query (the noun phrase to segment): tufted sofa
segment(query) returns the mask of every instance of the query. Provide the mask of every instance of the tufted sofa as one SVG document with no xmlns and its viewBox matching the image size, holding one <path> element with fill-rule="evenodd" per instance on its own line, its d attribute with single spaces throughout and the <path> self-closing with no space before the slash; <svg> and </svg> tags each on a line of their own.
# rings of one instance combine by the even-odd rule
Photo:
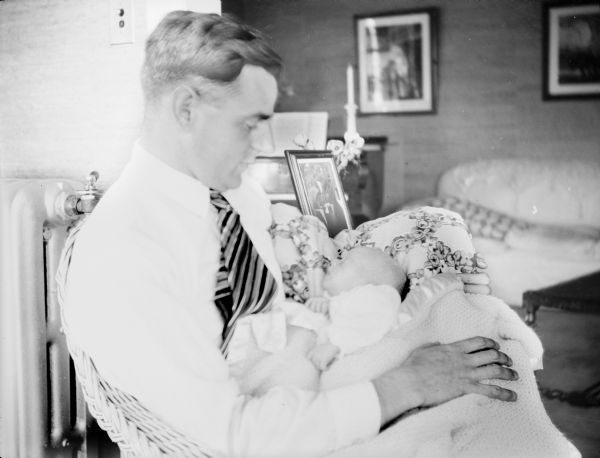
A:
<svg viewBox="0 0 600 458">
<path fill-rule="evenodd" d="M 475 248 L 487 262 L 493 293 L 511 305 L 521 305 L 523 292 L 548 286 L 595 271 L 600 270 L 600 161 L 532 159 L 516 159 L 486 160 L 460 164 L 443 173 L 438 184 L 437 196 L 410 203 L 406 208 L 423 205 L 437 206 L 458 212 L 463 216 L 472 234 Z"/>
</svg>

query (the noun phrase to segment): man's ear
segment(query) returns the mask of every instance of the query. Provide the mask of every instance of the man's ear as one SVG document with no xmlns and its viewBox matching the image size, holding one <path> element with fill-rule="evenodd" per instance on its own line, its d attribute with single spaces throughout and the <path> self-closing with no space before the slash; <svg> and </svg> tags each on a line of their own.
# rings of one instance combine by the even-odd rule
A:
<svg viewBox="0 0 600 458">
<path fill-rule="evenodd" d="M 171 107 L 173 115 L 176 121 L 182 128 L 186 129 L 190 127 L 193 117 L 193 107 L 196 97 L 195 92 L 188 86 L 179 86 L 174 90 L 171 101 Z"/>
</svg>

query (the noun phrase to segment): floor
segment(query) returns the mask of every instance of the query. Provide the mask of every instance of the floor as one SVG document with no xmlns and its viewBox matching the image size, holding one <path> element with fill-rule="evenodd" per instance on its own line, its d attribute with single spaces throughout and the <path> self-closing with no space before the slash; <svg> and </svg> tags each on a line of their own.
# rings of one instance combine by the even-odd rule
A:
<svg viewBox="0 0 600 458">
<path fill-rule="evenodd" d="M 567 391 L 582 390 L 596 382 L 600 382 L 600 359 L 598 355 L 600 348 L 600 315 L 581 314 L 542 308 L 538 314 L 535 328 L 545 347 L 544 370 L 536 374 L 540 384 L 545 387 Z M 554 423 L 572 442 L 579 450 L 584 458 L 600 458 L 600 407 L 575 407 L 565 402 L 544 399 L 544 404 L 549 415 Z M 97 445 L 98 458 L 118 458 L 118 449 L 102 438 Z M 522 309 L 516 310 L 522 315 Z"/>
<path fill-rule="evenodd" d="M 600 381 L 600 315 L 582 314 L 543 308 L 538 312 L 535 328 L 545 347 L 544 370 L 537 374 L 538 383 L 545 387 L 570 391 L 580 391 Z M 600 458 L 600 407 L 578 407 L 556 400 L 543 399 L 546 410 L 554 423 L 571 441 L 579 450 L 584 458 Z"/>
</svg>

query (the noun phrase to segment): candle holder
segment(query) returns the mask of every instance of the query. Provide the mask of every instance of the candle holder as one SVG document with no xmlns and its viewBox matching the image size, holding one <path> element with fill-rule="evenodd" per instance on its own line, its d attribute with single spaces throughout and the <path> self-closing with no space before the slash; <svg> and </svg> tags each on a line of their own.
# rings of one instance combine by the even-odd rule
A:
<svg viewBox="0 0 600 458">
<path fill-rule="evenodd" d="M 349 103 L 344 106 L 346 113 L 346 134 L 357 134 L 356 119 L 356 114 L 358 106 L 355 104 L 351 104 Z"/>
</svg>

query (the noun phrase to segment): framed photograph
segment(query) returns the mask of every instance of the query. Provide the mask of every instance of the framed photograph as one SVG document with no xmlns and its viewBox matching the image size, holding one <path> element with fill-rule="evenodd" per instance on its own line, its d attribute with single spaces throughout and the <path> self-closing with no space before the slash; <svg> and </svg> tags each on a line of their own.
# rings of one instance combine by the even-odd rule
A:
<svg viewBox="0 0 600 458">
<path fill-rule="evenodd" d="M 247 173 L 260 183 L 272 202 L 282 202 L 292 204 L 296 204 L 296 197 L 292 181 L 287 159 L 283 156 L 258 156 L 255 160 L 248 168 Z"/>
<path fill-rule="evenodd" d="M 333 156 L 330 151 L 320 150 L 286 150 L 285 154 L 290 168 L 292 181 L 300 208 L 303 213 L 315 216 L 322 220 L 325 224 L 331 237 L 336 236 L 342 229 L 352 229 L 352 222 L 342 185 Z"/>
<path fill-rule="evenodd" d="M 543 3 L 543 100 L 578 98 L 591 98 L 600 97 L 600 3 L 596 1 L 583 2 Z"/>
<path fill-rule="evenodd" d="M 359 84 L 359 109 L 361 114 L 384 113 L 435 113 L 436 92 L 437 44 L 437 8 L 428 9 L 363 16 L 355 16 L 357 43 Z"/>
</svg>

